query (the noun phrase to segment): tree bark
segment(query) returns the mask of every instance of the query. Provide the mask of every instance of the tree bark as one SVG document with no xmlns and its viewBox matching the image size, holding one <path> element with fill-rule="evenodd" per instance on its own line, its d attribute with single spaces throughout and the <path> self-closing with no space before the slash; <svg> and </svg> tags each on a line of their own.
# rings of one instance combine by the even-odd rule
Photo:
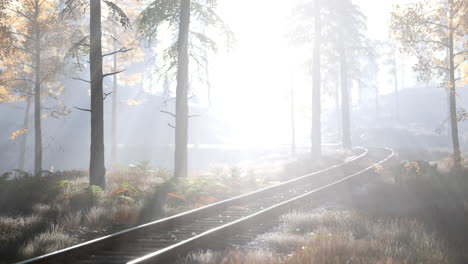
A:
<svg viewBox="0 0 468 264">
<path fill-rule="evenodd" d="M 321 29 L 320 6 L 320 0 L 315 0 L 314 17 L 315 27 L 314 31 L 315 31 L 313 59 L 313 79 L 312 102 L 312 123 L 311 144 L 312 142 L 311 152 L 312 158 L 319 158 L 321 155 L 321 62 L 320 58 L 321 54 Z"/>
<path fill-rule="evenodd" d="M 34 72 L 35 70 L 34 93 L 34 109 L 35 131 L 35 146 L 34 169 L 34 173 L 37 174 L 42 171 L 42 135 L 41 112 L 41 34 L 38 22 L 37 22 L 39 14 L 39 1 L 37 0 L 35 2 L 35 22 L 34 26 L 35 34 L 35 48 L 34 52 L 35 58 L 35 65 Z"/>
<path fill-rule="evenodd" d="M 29 120 L 31 104 L 31 98 L 29 95 L 27 98 L 27 102 L 25 112 L 24 120 L 23 125 L 23 129 L 26 129 L 27 132 L 23 138 L 20 145 L 20 153 L 18 163 L 18 169 L 24 171 L 25 167 L 25 160 L 26 152 L 27 140 L 29 131 Z"/>
<path fill-rule="evenodd" d="M 111 131 L 111 164 L 113 165 L 117 163 L 118 163 L 117 144 L 117 118 L 118 96 L 118 90 L 117 75 L 113 75 L 113 83 L 112 104 L 112 108 Z M 116 72 L 117 70 L 117 54 L 113 54 L 113 71 Z M 114 50 L 116 50 L 116 40 L 114 40 Z"/>
<path fill-rule="evenodd" d="M 103 91 L 102 49 L 101 39 L 102 35 L 101 22 L 101 0 L 90 0 L 90 65 L 91 87 L 91 128 L 90 167 L 89 171 L 90 177 L 90 185 L 100 186 L 103 190 L 106 186 L 105 176 L 104 141 Z"/>
<path fill-rule="evenodd" d="M 176 111 L 175 146 L 174 174 L 175 178 L 188 177 L 188 151 L 187 147 L 188 143 L 188 102 L 189 74 L 189 57 L 188 52 L 190 21 L 190 7 L 191 5 L 190 0 L 181 0 L 180 19 L 178 42 L 178 60 L 177 77 L 176 100 Z"/>
<path fill-rule="evenodd" d="M 347 58 L 346 49 L 344 45 L 344 39 L 342 29 L 340 29 L 338 33 L 339 34 L 338 43 L 339 48 L 338 49 L 340 61 L 340 68 L 341 102 L 341 113 L 342 141 L 342 145 L 344 149 L 351 149 L 352 147 L 351 143 L 350 120 L 350 107 L 348 85 L 348 80 L 347 76 L 348 72 L 347 65 Z"/>
<path fill-rule="evenodd" d="M 461 154 L 459 141 L 458 130 L 457 106 L 456 101 L 456 96 L 455 73 L 454 48 L 454 43 L 453 14 L 451 9 L 450 13 L 449 38 L 449 76 L 450 106 L 451 135 L 452 137 L 453 152 L 454 168 L 458 169 L 461 168 Z"/>
</svg>

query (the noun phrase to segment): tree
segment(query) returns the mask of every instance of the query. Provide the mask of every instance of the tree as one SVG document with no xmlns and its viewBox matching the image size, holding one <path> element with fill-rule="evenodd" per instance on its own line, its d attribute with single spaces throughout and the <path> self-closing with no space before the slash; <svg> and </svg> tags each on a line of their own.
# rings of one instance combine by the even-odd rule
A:
<svg viewBox="0 0 468 264">
<path fill-rule="evenodd" d="M 90 177 L 90 185 L 99 186 L 104 189 L 106 185 L 105 176 L 106 171 L 105 167 L 104 146 L 104 117 L 103 104 L 104 100 L 103 83 L 104 74 L 103 73 L 102 43 L 101 12 L 101 0 L 90 0 L 90 48 L 89 59 L 90 63 L 91 105 L 91 130 L 90 165 L 89 169 Z"/>
<path fill-rule="evenodd" d="M 337 88 L 335 80 L 339 78 L 335 75 L 340 74 L 340 91 L 327 92 L 335 93 L 335 99 L 339 100 L 341 94 L 341 131 L 343 146 L 345 148 L 351 148 L 350 109 L 349 83 L 351 82 L 351 72 L 360 67 L 357 55 L 363 48 L 363 34 L 362 32 L 365 28 L 365 18 L 360 11 L 358 7 L 354 5 L 348 0 L 334 0 L 332 1 L 307 1 L 297 7 L 298 22 L 294 31 L 294 38 L 295 42 L 304 43 L 313 43 L 314 55 L 312 58 L 312 73 L 314 82 L 313 97 L 313 128 L 312 143 L 313 147 L 312 151 L 315 155 L 320 154 L 320 150 L 317 145 L 320 145 L 320 91 L 326 91 L 332 88 Z M 337 66 L 339 69 L 338 74 L 336 70 Z M 322 84 L 322 78 L 326 80 Z"/>
<path fill-rule="evenodd" d="M 321 5 L 320 0 L 315 0 L 314 13 L 314 40 L 313 63 L 313 79 L 312 102 L 312 129 L 311 140 L 312 146 L 311 153 L 313 158 L 317 158 L 321 156 L 321 143 L 322 145 L 321 134 L 321 57 L 321 37 L 322 33 L 321 24 Z"/>
<path fill-rule="evenodd" d="M 336 49 L 339 57 L 341 97 L 342 144 L 345 149 L 352 149 L 351 130 L 351 110 L 350 89 L 349 85 L 350 81 L 350 64 L 358 64 L 356 60 L 351 60 L 353 57 L 353 53 L 357 51 L 362 47 L 363 37 L 362 29 L 365 29 L 365 17 L 360 11 L 358 7 L 352 4 L 351 0 L 337 0 L 329 2 L 331 6 L 330 8 L 332 13 L 336 19 Z"/>
<path fill-rule="evenodd" d="M 384 64 L 388 66 L 389 68 L 389 72 L 388 72 L 391 76 L 394 87 L 394 118 L 396 123 L 398 123 L 400 118 L 399 117 L 399 85 L 398 70 L 397 63 L 398 49 L 397 49 L 395 44 L 393 43 L 384 43 L 383 47 L 385 50 L 383 56 L 384 54 Z"/>
<path fill-rule="evenodd" d="M 8 26 L 4 29 L 6 34 L 10 36 L 13 40 L 8 43 L 2 42 L 3 65 L 4 69 L 8 72 L 6 80 L 8 86 L 19 88 L 16 92 L 31 95 L 34 102 L 34 140 L 35 138 L 34 172 L 38 173 L 42 171 L 42 106 L 44 93 L 58 100 L 56 93 L 44 89 L 44 85 L 52 80 L 55 75 L 63 68 L 60 57 L 60 53 L 66 44 L 67 35 L 66 25 L 60 22 L 58 18 L 58 8 L 55 1 L 47 0 L 33 0 L 29 1 L 23 0 L 10 1 L 4 6 L 3 19 L 2 23 L 8 22 Z"/>
<path fill-rule="evenodd" d="M 428 1 L 422 0 L 415 3 L 409 4 L 404 8 L 396 6 L 391 18 L 391 28 L 396 39 L 401 43 L 404 52 L 410 55 L 416 56 L 418 63 L 414 66 L 414 70 L 418 72 L 420 80 L 427 81 L 438 78 L 443 81 L 441 85 L 449 90 L 450 118 L 453 153 L 454 167 L 461 168 L 461 157 L 458 130 L 458 122 L 462 119 L 461 115 L 457 115 L 456 89 L 457 85 L 465 76 L 457 77 L 457 72 L 466 62 L 468 54 L 468 47 L 465 39 L 468 28 L 467 16 L 468 4 L 467 0 L 445 0 L 444 4 L 438 5 Z"/>
<path fill-rule="evenodd" d="M 189 81 L 189 63 L 191 58 L 199 66 L 207 60 L 205 51 L 207 46 L 215 52 L 217 48 L 216 42 L 204 34 L 190 30 L 192 23 L 198 22 L 207 26 L 213 26 L 223 31 L 229 43 L 231 37 L 231 33 L 220 17 L 214 12 L 217 5 L 217 0 L 181 0 L 177 1 L 169 0 L 156 0 L 149 5 L 141 14 L 139 19 L 140 31 L 143 37 L 147 39 L 149 43 L 153 42 L 158 34 L 162 25 L 168 25 L 172 32 L 178 32 L 176 40 L 171 46 L 167 48 L 162 56 L 166 64 L 163 75 L 171 74 L 171 71 L 176 70 L 176 113 L 172 113 L 164 111 L 175 118 L 175 143 L 174 166 L 174 177 L 179 178 L 188 177 L 188 151 L 187 146 L 188 142 L 189 114 L 189 108 L 188 104 L 190 88 Z M 191 21 L 192 16 L 195 20 Z"/>
<path fill-rule="evenodd" d="M 89 48 L 90 81 L 84 80 L 90 84 L 91 96 L 90 109 L 80 109 L 91 113 L 91 135 L 90 158 L 89 174 L 91 186 L 98 186 L 105 190 L 106 184 L 106 179 L 104 135 L 104 100 L 110 94 L 104 94 L 103 87 L 103 80 L 105 77 L 112 76 L 121 72 L 119 71 L 103 74 L 103 57 L 111 54 L 103 54 L 102 49 L 102 19 L 101 0 L 90 0 L 89 5 L 90 12 L 89 21 L 89 45 L 87 42 L 88 37 L 82 38 L 79 42 L 74 45 L 73 53 L 78 57 L 80 56 L 78 51 L 83 47 Z M 109 1 L 104 1 L 108 9 L 109 15 L 113 17 L 124 27 L 129 25 L 130 21 L 122 9 L 113 2 Z M 83 0 L 65 0 L 65 5 L 64 14 L 67 13 L 73 16 L 77 12 L 81 14 L 85 13 L 82 7 L 87 6 Z"/>
<path fill-rule="evenodd" d="M 120 72 L 129 65 L 143 60 L 144 55 L 139 44 L 136 31 L 132 26 L 131 21 L 134 21 L 138 15 L 136 5 L 139 4 L 139 0 L 126 1 L 125 9 L 121 9 L 125 14 L 124 20 L 128 20 L 122 25 L 120 21 L 116 21 L 116 17 L 112 14 L 103 20 L 103 50 L 109 50 L 104 59 L 104 68 L 110 72 Z M 122 84 L 129 86 L 135 85 L 136 80 L 141 80 L 141 75 L 137 73 L 125 77 L 125 71 L 120 74 L 114 74 L 112 77 L 112 96 L 110 137 L 111 138 L 110 164 L 114 165 L 119 162 L 118 155 L 118 149 L 117 144 L 118 132 L 119 100 L 121 100 L 120 91 Z"/>
</svg>

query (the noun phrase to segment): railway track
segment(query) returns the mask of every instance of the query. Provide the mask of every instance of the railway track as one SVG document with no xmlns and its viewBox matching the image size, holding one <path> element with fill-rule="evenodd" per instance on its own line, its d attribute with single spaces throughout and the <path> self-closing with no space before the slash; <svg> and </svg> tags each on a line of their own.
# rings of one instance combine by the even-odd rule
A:
<svg viewBox="0 0 468 264">
<path fill-rule="evenodd" d="M 62 250 L 18 263 L 18 264 L 41 263 L 77 263 L 82 264 L 113 263 L 127 263 L 131 264 L 148 263 L 173 263 L 178 256 L 182 256 L 193 250 L 222 247 L 234 240 L 246 240 L 251 235 L 275 225 L 278 217 L 285 212 L 325 192 L 336 190 L 359 176 L 371 171 L 376 164 L 382 164 L 394 157 L 394 152 L 389 149 L 369 149 L 358 148 L 353 158 L 341 164 L 294 179 L 290 181 L 184 213 L 123 231 Z"/>
</svg>

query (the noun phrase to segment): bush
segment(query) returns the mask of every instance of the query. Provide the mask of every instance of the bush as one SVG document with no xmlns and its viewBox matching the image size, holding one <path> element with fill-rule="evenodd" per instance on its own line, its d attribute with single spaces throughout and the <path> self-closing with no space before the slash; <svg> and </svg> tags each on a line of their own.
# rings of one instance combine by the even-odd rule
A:
<svg viewBox="0 0 468 264">
<path fill-rule="evenodd" d="M 468 171 L 454 171 L 447 173 L 440 173 L 434 168 L 419 162 L 402 163 L 403 169 L 396 170 L 392 173 L 398 176 L 398 181 L 394 183 L 380 183 L 369 189 L 367 193 L 356 195 L 348 202 L 350 206 L 378 218 L 389 218 L 387 217 L 414 219 L 422 223 L 441 239 L 447 242 L 456 262 L 466 263 L 468 259 L 466 252 L 466 246 L 468 242 L 468 231 L 465 226 L 468 221 Z"/>
<path fill-rule="evenodd" d="M 56 183 L 62 178 L 58 176 L 52 176 L 42 177 L 25 175 L 25 176 L 13 179 L 3 182 L 0 186 L 0 211 L 4 214 L 10 213 L 11 214 L 30 214 L 32 211 L 32 206 L 38 203 L 49 204 L 53 202 L 60 193 L 60 189 L 56 188 Z"/>
</svg>

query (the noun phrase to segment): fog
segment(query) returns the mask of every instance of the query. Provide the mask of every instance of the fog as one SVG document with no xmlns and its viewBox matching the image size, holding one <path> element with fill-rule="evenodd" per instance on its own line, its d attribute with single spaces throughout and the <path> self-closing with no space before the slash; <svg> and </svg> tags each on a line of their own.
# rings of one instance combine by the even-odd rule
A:
<svg viewBox="0 0 468 264">
<path fill-rule="evenodd" d="M 291 88 L 295 98 L 294 115 L 296 144 L 304 149 L 310 147 L 311 89 L 312 85 L 310 60 L 312 56 L 310 45 L 297 45 L 292 39 L 296 19 L 295 1 L 219 1 L 218 12 L 233 33 L 235 39 L 228 46 L 220 44 L 218 53 L 209 54 L 207 72 L 192 69 L 190 113 L 196 116 L 189 120 L 190 169 L 206 169 L 212 166 L 234 163 L 248 157 L 243 149 L 256 149 L 260 152 L 274 150 L 284 154 L 291 142 Z M 394 147 L 423 148 L 427 146 L 449 149 L 450 143 L 446 119 L 448 110 L 446 95 L 443 88 L 437 88 L 437 81 L 419 82 L 411 69 L 416 59 L 402 54 L 396 60 L 400 97 L 399 122 L 394 119 L 394 82 L 387 65 L 379 58 L 373 82 L 378 86 L 379 105 L 375 106 L 375 93 L 368 87 L 359 99 L 357 83 L 352 83 L 350 88 L 352 104 L 352 133 L 355 144 L 387 145 Z M 142 61 L 125 66 L 125 76 L 139 75 L 136 81 L 119 84 L 117 141 L 118 145 L 118 163 L 125 165 L 149 159 L 157 167 L 172 168 L 174 144 L 174 118 L 160 110 L 174 111 L 174 100 L 167 101 L 167 94 L 159 72 L 155 68 L 159 65 L 144 41 L 139 41 L 145 55 Z M 66 169 L 84 169 L 88 167 L 90 138 L 89 114 L 73 108 L 89 106 L 88 84 L 70 78 L 76 75 L 72 66 L 68 66 L 66 71 L 59 78 L 65 88 L 60 96 L 61 103 L 72 111 L 67 115 L 56 119 L 48 117 L 43 118 L 44 154 L 44 168 Z M 1 115 L 0 162 L 1 172 L 17 168 L 20 140 L 27 140 L 26 169 L 32 170 L 34 141 L 32 129 L 24 136 L 14 140 L 9 139 L 13 132 L 22 128 L 25 108 L 25 101 L 0 104 Z M 407 1 L 387 1 L 383 3 L 362 0 L 355 2 L 367 18 L 367 28 L 363 31 L 368 38 L 381 41 L 390 41 L 389 19 L 392 6 Z M 324 144 L 339 143 L 339 115 L 336 109 L 334 96 L 325 90 L 322 101 L 322 128 Z M 105 130 L 106 158 L 110 155 L 111 97 L 105 101 Z M 461 122 L 460 133 L 463 148 L 466 141 L 464 137 L 466 125 Z M 431 137 L 415 141 L 409 138 L 416 137 L 418 132 Z M 460 89 L 459 107 L 465 107 L 463 96 L 464 90 Z M 377 129 L 388 129 L 389 136 L 376 133 Z M 108 90 L 112 87 L 111 78 L 107 78 L 104 83 Z M 170 83 L 170 96 L 174 96 L 175 83 Z M 211 153 L 210 149 L 215 152 L 224 149 L 225 156 Z M 444 128 L 440 134 L 434 132 L 444 123 Z M 222 43 L 222 35 L 213 38 Z M 111 167 L 110 160 L 106 159 L 106 167 Z M 45 98 L 43 102 L 51 104 L 50 99 Z M 197 79 L 209 78 L 208 83 Z M 381 113 L 374 113 L 377 106 Z M 324 86 L 331 81 L 325 79 Z M 31 118 L 29 127 L 33 127 Z M 391 135 L 405 134 L 397 137 Z"/>
<path fill-rule="evenodd" d="M 468 154 L 468 19 L 468 0 L 459 0 L 137 0 L 0 0 L 0 264 L 28 260 L 20 263 L 266 263 L 273 264 L 328 263 L 468 263 Z"/>
</svg>

